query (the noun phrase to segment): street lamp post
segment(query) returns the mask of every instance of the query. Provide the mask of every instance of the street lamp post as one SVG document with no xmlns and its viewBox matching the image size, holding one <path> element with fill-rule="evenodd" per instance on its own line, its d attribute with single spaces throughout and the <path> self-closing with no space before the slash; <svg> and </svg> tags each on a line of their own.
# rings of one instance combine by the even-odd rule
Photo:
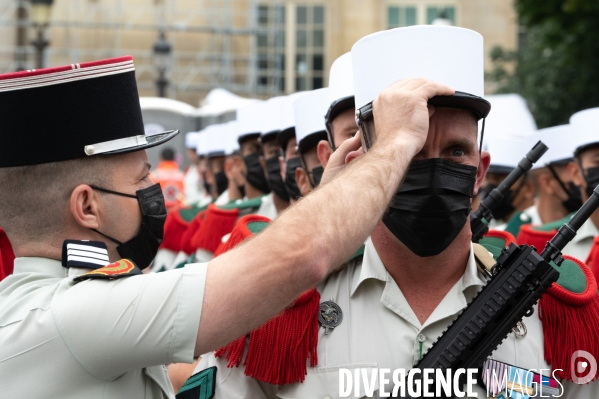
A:
<svg viewBox="0 0 599 399">
<path fill-rule="evenodd" d="M 166 90 L 169 84 L 166 74 L 170 70 L 172 63 L 172 46 L 166 39 L 164 31 L 161 31 L 158 41 L 154 45 L 153 49 L 154 63 L 158 72 L 158 76 L 156 83 L 159 97 L 166 97 Z"/>
<path fill-rule="evenodd" d="M 44 54 L 45 50 L 50 44 L 46 38 L 45 33 L 49 24 L 51 8 L 54 0 L 31 0 L 31 20 L 36 31 L 36 35 L 35 39 L 31 41 L 31 45 L 36 49 L 36 68 L 40 69 L 44 67 Z"/>
</svg>

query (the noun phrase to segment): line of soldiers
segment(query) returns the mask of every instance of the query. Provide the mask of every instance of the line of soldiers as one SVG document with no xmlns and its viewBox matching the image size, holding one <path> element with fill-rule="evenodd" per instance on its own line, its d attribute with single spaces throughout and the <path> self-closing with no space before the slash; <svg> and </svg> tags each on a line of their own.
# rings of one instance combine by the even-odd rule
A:
<svg viewBox="0 0 599 399">
<path fill-rule="evenodd" d="M 594 170 L 599 164 L 598 139 L 591 134 L 599 108 L 575 113 L 569 125 L 515 138 L 491 133 L 504 119 L 489 120 L 488 139 L 481 128 L 495 103 L 484 98 L 483 37 L 472 30 L 445 26 L 418 26 L 388 30 L 364 37 L 331 66 L 330 87 L 257 102 L 239 109 L 236 120 L 189 136 L 199 158 L 198 170 L 212 199 L 167 212 L 160 188 L 151 181 L 144 149 L 168 141 L 177 131 L 144 136 L 131 57 L 0 76 L 0 109 L 7 110 L 5 124 L 0 130 L 0 219 L 17 255 L 14 274 L 0 282 L 0 355 L 1 391 L 9 397 L 120 397 L 237 398 L 340 398 L 339 370 L 411 369 L 487 281 L 484 265 L 511 241 L 539 244 L 578 206 L 575 185 L 584 201 L 597 183 Z M 599 310 L 598 286 L 588 265 L 566 254 L 586 243 L 589 252 L 597 232 L 593 214 L 579 240 L 566 249 L 560 277 L 532 311 L 497 348 L 483 369 L 508 373 L 508 387 L 481 380 L 477 397 L 517 398 L 540 397 L 588 398 L 599 396 L 599 384 L 580 384 L 573 356 L 579 350 L 599 358 L 599 334 L 594 327 Z M 502 180 L 539 137 L 552 149 L 527 176 L 515 184 L 496 217 L 501 221 L 480 244 L 474 244 L 468 219 L 474 199 Z M 42 121 L 24 117 L 31 102 L 47 105 Z M 385 397 L 393 383 L 374 374 L 375 397 Z"/>
</svg>

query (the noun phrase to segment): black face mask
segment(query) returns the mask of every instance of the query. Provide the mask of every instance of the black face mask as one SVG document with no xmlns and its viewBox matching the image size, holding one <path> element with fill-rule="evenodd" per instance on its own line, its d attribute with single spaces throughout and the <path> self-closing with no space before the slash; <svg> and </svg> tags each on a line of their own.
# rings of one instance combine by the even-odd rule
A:
<svg viewBox="0 0 599 399">
<path fill-rule="evenodd" d="M 273 191 L 278 197 L 287 202 L 289 201 L 289 196 L 285 187 L 285 184 L 281 175 L 281 170 L 279 161 L 279 157 L 280 156 L 276 155 L 271 157 L 266 160 L 266 166 L 268 174 L 268 179 L 269 185 Z"/>
<path fill-rule="evenodd" d="M 215 174 L 215 178 L 217 190 L 217 194 L 220 196 L 223 192 L 227 190 L 228 186 L 228 179 L 224 171 L 222 171 Z"/>
<path fill-rule="evenodd" d="M 147 188 L 137 191 L 135 196 L 128 194 L 105 189 L 94 186 L 89 186 L 96 190 L 108 193 L 137 199 L 139 204 L 142 216 L 142 225 L 137 235 L 131 239 L 124 243 L 94 229 L 98 233 L 119 245 L 116 250 L 123 259 L 128 259 L 135 263 L 139 268 L 144 269 L 149 266 L 156 255 L 159 247 L 163 239 L 163 232 L 165 220 L 167 214 L 163 194 L 159 184 L 155 184 Z"/>
<path fill-rule="evenodd" d="M 319 167 L 315 167 L 312 171 L 308 173 L 309 177 L 311 174 L 311 183 L 313 188 L 315 188 L 319 185 L 322 178 L 324 172 L 324 168 L 321 166 L 317 166 Z"/>
<path fill-rule="evenodd" d="M 288 194 L 290 198 L 297 201 L 301 197 L 301 193 L 297 185 L 295 178 L 295 170 L 299 167 L 301 167 L 301 161 L 299 157 L 295 157 L 287 160 L 286 165 L 285 187 Z"/>
<path fill-rule="evenodd" d="M 438 158 L 419 161 L 413 161 L 410 165 L 404 181 L 397 192 L 383 218 L 384 225 L 405 245 L 414 253 L 421 257 L 434 256 L 444 251 L 454 240 L 463 228 L 470 213 L 471 206 L 470 202 L 476 181 L 477 167 L 463 165 Z"/>
<path fill-rule="evenodd" d="M 254 187 L 260 191 L 267 194 L 271 191 L 263 168 L 259 161 L 260 157 L 260 153 L 254 153 L 246 156 L 244 159 L 247 169 L 247 173 L 246 178 L 248 182 Z"/>
<path fill-rule="evenodd" d="M 212 185 L 209 183 L 207 181 L 205 172 L 202 172 L 203 183 L 206 193 L 211 196 L 212 194 Z"/>
<path fill-rule="evenodd" d="M 510 188 L 506 193 L 501 201 L 497 204 L 492 213 L 493 217 L 497 220 L 505 220 L 506 217 L 516 210 L 512 204 L 515 197 L 519 192 L 524 185 L 526 179 L 522 179 L 521 183 L 518 186 L 514 193 Z M 479 191 L 479 193 L 482 202 L 497 186 L 493 184 L 489 183 Z"/>
<path fill-rule="evenodd" d="M 587 184 L 586 191 L 589 198 L 591 197 L 594 190 L 599 184 L 599 167 L 592 167 L 594 168 L 589 168 L 584 171 L 583 176 Z"/>
<path fill-rule="evenodd" d="M 547 166 L 549 170 L 558 183 L 567 195 L 568 197 L 566 201 L 562 201 L 562 206 L 566 209 L 568 213 L 572 213 L 578 210 L 582 205 L 582 199 L 581 197 L 580 188 L 572 182 L 568 182 L 568 186 L 565 185 L 551 164 L 548 164 Z"/>
</svg>

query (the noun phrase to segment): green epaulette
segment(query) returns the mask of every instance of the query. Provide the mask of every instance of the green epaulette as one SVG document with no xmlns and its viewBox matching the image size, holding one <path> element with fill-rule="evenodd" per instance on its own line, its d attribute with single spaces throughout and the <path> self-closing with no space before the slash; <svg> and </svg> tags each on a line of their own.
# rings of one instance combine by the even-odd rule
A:
<svg viewBox="0 0 599 399">
<path fill-rule="evenodd" d="M 188 207 L 182 208 L 179 211 L 179 216 L 185 221 L 189 223 L 190 222 L 202 211 L 207 209 L 208 205 L 209 204 L 207 204 L 203 206 L 197 206 L 197 204 L 193 204 Z"/>
<path fill-rule="evenodd" d="M 524 212 L 518 210 L 506 224 L 505 230 L 516 237 L 519 232 L 521 227 L 526 224 L 530 224 L 532 221 L 531 217 Z"/>
<path fill-rule="evenodd" d="M 549 264 L 560 273 L 557 283 L 560 287 L 575 295 L 585 292 L 587 285 L 587 277 L 585 271 L 582 266 L 571 260 L 566 259 L 559 268 L 555 263 L 551 262 Z M 492 254 L 494 259 L 496 260 L 507 243 L 499 238 L 497 237 L 483 237 L 479 243 Z M 562 225 L 559 223 L 558 227 Z"/>
<path fill-rule="evenodd" d="M 250 213 L 259 208 L 262 204 L 262 200 L 266 195 L 261 196 L 250 199 L 242 200 L 233 200 L 228 203 L 224 205 L 219 206 L 220 209 L 229 210 L 236 209 L 240 211 L 240 217 L 244 214 Z"/>
</svg>

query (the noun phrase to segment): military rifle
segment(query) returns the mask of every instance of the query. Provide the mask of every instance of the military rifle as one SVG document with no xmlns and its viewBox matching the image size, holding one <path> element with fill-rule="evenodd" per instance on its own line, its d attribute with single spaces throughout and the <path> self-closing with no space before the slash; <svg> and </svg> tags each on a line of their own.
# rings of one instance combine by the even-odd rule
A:
<svg viewBox="0 0 599 399">
<path fill-rule="evenodd" d="M 441 369 L 445 375 L 446 370 L 467 369 L 481 369 L 484 362 L 498 347 L 523 317 L 532 315 L 534 306 L 542 295 L 559 276 L 559 272 L 549 264 L 554 263 L 559 267 L 563 261 L 561 251 L 574 237 L 577 231 L 599 206 L 599 186 L 597 186 L 591 196 L 568 222 L 564 224 L 547 244 L 539 256 L 533 246 L 511 244 L 504 248 L 490 272 L 491 278 L 476 296 L 443 333 L 415 367 L 419 369 Z M 416 375 L 422 387 L 422 373 Z M 435 387 L 429 387 L 429 392 L 436 392 Z"/>
<path fill-rule="evenodd" d="M 493 219 L 493 211 L 502 200 L 507 192 L 519 178 L 529 171 L 532 167 L 549 148 L 544 144 L 540 140 L 526 155 L 502 182 L 498 187 L 491 191 L 489 195 L 482 200 L 476 211 L 470 214 L 470 219 L 472 234 L 472 241 L 476 243 L 489 231 L 488 223 Z"/>
</svg>

